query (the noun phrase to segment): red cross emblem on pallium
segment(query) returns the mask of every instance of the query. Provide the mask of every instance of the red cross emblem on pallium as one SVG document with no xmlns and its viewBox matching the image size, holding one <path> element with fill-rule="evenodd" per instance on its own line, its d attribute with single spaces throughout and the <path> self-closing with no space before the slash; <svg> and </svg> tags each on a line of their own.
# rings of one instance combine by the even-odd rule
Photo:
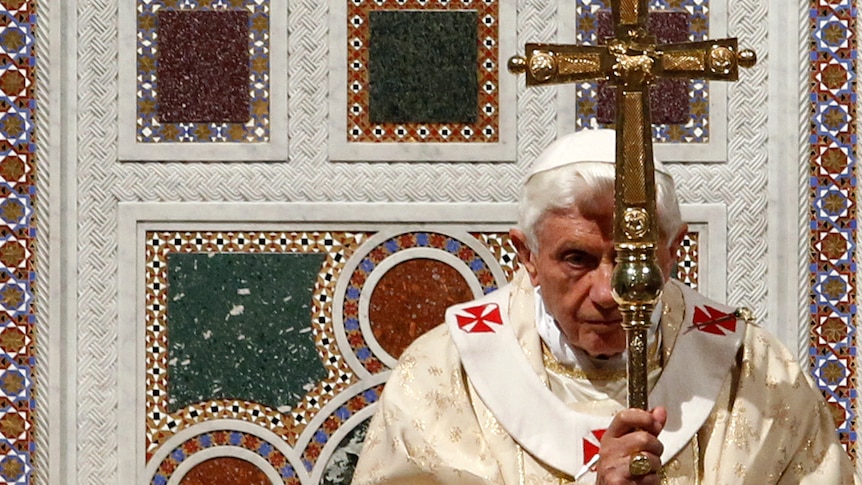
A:
<svg viewBox="0 0 862 485">
<path fill-rule="evenodd" d="M 692 326 L 687 329 L 687 332 L 694 329 L 704 332 L 723 336 L 736 331 L 737 317 L 732 313 L 726 313 L 710 306 L 706 305 L 703 307 L 695 307 Z"/>
<path fill-rule="evenodd" d="M 606 429 L 601 429 L 597 430 L 593 430 L 590 435 L 583 439 L 583 447 L 584 465 L 590 462 L 596 454 L 598 454 L 600 450 L 600 441 L 603 435 L 606 431 Z"/>
<path fill-rule="evenodd" d="M 494 326 L 498 326 L 503 324 L 502 318 L 498 304 L 488 304 L 485 305 L 461 309 L 456 316 L 458 326 L 464 331 L 468 333 L 495 333 Z"/>
</svg>

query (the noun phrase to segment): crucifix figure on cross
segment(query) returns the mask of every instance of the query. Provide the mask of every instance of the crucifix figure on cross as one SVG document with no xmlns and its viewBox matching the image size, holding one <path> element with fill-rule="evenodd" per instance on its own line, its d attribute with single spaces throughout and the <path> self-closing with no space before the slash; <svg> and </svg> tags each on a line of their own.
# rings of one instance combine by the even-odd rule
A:
<svg viewBox="0 0 862 485">
<path fill-rule="evenodd" d="M 651 314 L 661 294 L 663 278 L 654 253 L 659 239 L 655 202 L 655 185 L 649 98 L 649 87 L 661 78 L 694 79 L 734 81 L 738 78 L 738 67 L 752 67 L 756 61 L 755 52 L 748 50 L 740 51 L 735 38 L 658 45 L 655 36 L 647 32 L 649 0 L 610 0 L 615 35 L 602 46 L 531 43 L 525 45 L 525 55 L 511 57 L 508 67 L 511 72 L 526 75 L 526 86 L 535 86 L 606 79 L 616 87 L 615 125 L 616 129 L 616 163 L 614 225 L 615 268 L 611 281 L 611 288 L 620 307 L 627 336 L 628 406 L 648 410 L 646 337 Z"/>
</svg>

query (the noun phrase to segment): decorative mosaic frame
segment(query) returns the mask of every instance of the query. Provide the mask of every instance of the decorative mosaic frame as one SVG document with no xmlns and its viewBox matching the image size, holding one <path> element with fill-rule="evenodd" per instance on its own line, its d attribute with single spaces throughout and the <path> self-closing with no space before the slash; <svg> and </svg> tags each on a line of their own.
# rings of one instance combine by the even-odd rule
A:
<svg viewBox="0 0 862 485">
<path fill-rule="evenodd" d="M 166 485 L 174 473 L 182 475 L 181 469 L 184 461 L 203 450 L 211 450 L 217 447 L 230 447 L 229 451 L 231 455 L 243 458 L 249 461 L 263 461 L 271 470 L 275 470 L 284 485 L 300 485 L 301 482 L 296 471 L 287 458 L 265 440 L 253 434 L 240 431 L 224 430 L 217 430 L 198 435 L 186 441 L 172 450 L 167 457 L 160 461 L 157 470 L 150 481 L 151 485 Z M 258 463 L 259 468 L 266 470 L 267 468 Z M 243 453 L 252 455 L 244 457 Z M 259 460 L 253 459 L 260 456 Z"/>
<path fill-rule="evenodd" d="M 704 80 L 694 80 L 689 82 L 689 92 L 690 114 L 689 119 L 685 124 L 653 125 L 653 140 L 659 143 L 704 143 L 709 141 L 709 85 Z M 651 0 L 650 9 L 686 10 L 693 18 L 701 21 L 692 23 L 689 37 L 689 41 L 699 41 L 707 39 L 709 34 L 709 0 Z M 577 26 L 592 26 L 591 30 L 578 28 L 576 37 L 578 44 L 597 45 L 597 11 L 609 7 L 609 2 L 586 0 L 577 0 Z M 598 83 L 578 83 L 577 88 L 577 107 L 576 128 L 579 130 L 585 127 L 599 127 L 596 111 L 598 95 Z"/>
<path fill-rule="evenodd" d="M 251 161 L 287 159 L 287 145 L 286 82 L 270 83 L 275 79 L 287 79 L 286 15 L 287 11 L 286 0 L 178 0 L 135 0 L 135 2 L 122 2 L 120 8 L 120 37 L 121 51 L 136 52 L 135 56 L 120 56 L 120 115 L 121 126 L 119 143 L 120 159 L 125 161 L 222 160 Z M 249 13 L 249 121 L 245 123 L 161 123 L 155 118 L 158 86 L 156 71 L 158 46 L 156 20 L 157 13 L 164 10 L 187 11 L 220 11 L 239 10 Z"/>
<path fill-rule="evenodd" d="M 208 422 L 226 419 L 246 421 L 270 430 L 297 452 L 307 474 L 317 468 L 322 449 L 335 431 L 355 413 L 376 402 L 384 385 L 379 384 L 354 395 L 316 426 L 309 425 L 321 419 L 317 416 L 340 394 L 347 394 L 348 387 L 360 384 L 359 377 L 345 363 L 357 359 L 370 375 L 388 371 L 389 367 L 370 351 L 362 360 L 368 335 L 338 322 L 359 321 L 361 316 L 348 312 L 347 307 L 357 308 L 361 285 L 374 270 L 374 265 L 416 247 L 430 248 L 449 253 L 473 270 L 485 293 L 495 290 L 500 282 L 466 240 L 444 233 L 423 230 L 414 232 L 396 232 L 393 236 L 364 232 L 146 231 L 146 319 L 147 393 L 146 397 L 147 461 L 152 460 L 155 451 L 178 432 Z M 166 306 L 167 255 L 176 252 L 227 253 L 325 253 L 327 257 L 314 288 L 310 322 L 315 343 L 329 374 L 288 415 L 253 402 L 237 400 L 211 400 L 190 405 L 173 414 L 167 413 Z M 238 431 L 219 430 L 197 435 L 177 446 L 158 463 L 151 485 L 163 485 L 186 458 L 204 449 L 220 445 L 238 447 L 257 453 L 278 471 L 285 484 L 301 484 L 300 475 L 284 456 L 263 438 Z M 477 241 L 491 245 L 488 250 L 501 258 L 497 262 L 508 277 L 515 271 L 514 249 L 506 232 L 470 234 Z M 680 263 L 682 280 L 697 287 L 697 261 L 687 260 Z M 682 257 L 689 258 L 698 255 L 697 232 L 686 238 Z M 348 280 L 346 292 L 338 292 L 334 285 L 340 280 Z M 333 305 L 337 306 L 343 304 L 340 314 L 333 315 Z M 301 435 L 310 436 L 310 440 L 299 440 Z M 338 338 L 344 332 L 348 338 Z"/>
<path fill-rule="evenodd" d="M 159 228 L 145 231 L 152 219 L 142 207 L 161 211 L 165 204 L 121 204 L 121 232 L 129 236 L 131 245 L 121 244 L 121 258 L 128 260 L 130 271 L 140 276 L 121 275 L 121 293 L 130 297 L 121 300 L 121 318 L 144 323 L 140 330 L 130 327 L 123 328 L 121 341 L 140 342 L 136 350 L 122 353 L 139 356 L 120 363 L 121 372 L 139 376 L 136 383 L 121 383 L 121 394 L 128 405 L 126 418 L 143 424 L 135 429 L 120 429 L 129 447 L 121 452 L 121 475 L 154 478 L 160 469 L 173 471 L 182 464 L 170 456 L 194 444 L 185 444 L 204 430 L 211 431 L 242 423 L 287 457 L 301 483 L 311 483 L 309 476 L 319 476 L 327 458 L 334 452 L 337 437 L 347 433 L 369 416 L 387 372 L 370 375 L 364 371 L 359 376 L 343 363 L 344 347 L 332 337 L 332 287 L 338 278 L 337 272 L 357 246 L 367 241 L 367 222 L 335 238 L 334 231 L 327 233 L 266 231 L 220 231 L 223 221 L 205 225 L 216 228 L 211 234 Z M 312 332 L 329 376 L 295 408 L 284 414 L 255 403 L 239 401 L 210 401 L 185 407 L 174 416 L 166 415 L 163 399 L 166 342 L 164 335 L 165 257 L 169 251 L 240 252 L 306 251 L 327 253 L 328 259 L 314 289 L 315 303 Z M 298 203 L 289 213 L 336 220 L 367 213 L 374 204 L 363 204 L 355 211 L 345 211 L 345 204 L 310 204 L 310 208 Z M 256 217 L 264 216 L 268 222 L 264 226 L 288 226 L 282 221 L 285 208 L 283 204 L 259 204 L 265 208 L 252 211 Z M 218 211 L 231 220 L 244 220 L 241 225 L 248 226 L 248 208 Z M 421 211 L 416 215 L 428 221 L 442 208 L 434 206 L 432 211 Z M 446 218 L 458 213 L 462 219 L 475 208 L 444 211 Z M 211 205 L 203 205 L 191 212 L 213 214 Z M 510 211 L 490 210 L 495 219 L 509 219 L 499 215 Z M 146 472 L 140 469 L 142 456 L 149 460 Z M 187 205 L 179 204 L 178 214 L 188 214 Z"/>
<path fill-rule="evenodd" d="M 499 57 L 516 51 L 514 4 L 499 0 L 329 0 L 331 13 L 330 120 L 329 152 L 331 160 L 346 161 L 417 161 L 438 160 L 461 161 L 515 161 L 516 152 L 515 109 L 515 77 L 507 73 Z M 478 55 L 479 107 L 476 123 L 392 123 L 372 124 L 368 119 L 368 13 L 382 10 L 421 10 L 476 11 L 478 15 Z"/>
<path fill-rule="evenodd" d="M 269 58 L 269 46 L 268 29 L 262 28 L 268 24 L 269 2 L 258 2 L 254 0 L 244 0 L 234 9 L 221 0 L 184 2 L 174 9 L 152 0 L 138 0 L 138 33 L 136 50 L 137 60 L 137 126 L 136 141 L 143 143 L 222 143 L 226 142 L 257 143 L 270 141 L 269 115 L 270 111 L 269 93 L 270 89 L 270 78 L 268 74 Z M 232 11 L 248 11 L 249 36 L 248 41 L 249 68 L 248 90 L 250 94 L 249 121 L 245 123 L 161 123 L 156 119 L 159 81 L 156 70 L 158 62 L 157 15 L 163 11 Z"/>
<path fill-rule="evenodd" d="M 435 0 L 352 0 L 347 2 L 348 8 L 347 44 L 343 47 L 348 51 L 347 76 L 348 103 L 347 136 L 349 142 L 410 142 L 415 143 L 438 142 L 486 143 L 499 141 L 499 121 L 500 103 L 498 86 L 499 78 L 503 73 L 500 69 L 500 54 L 497 40 L 499 36 L 499 0 L 463 0 L 459 1 Z M 369 14 L 373 11 L 411 11 L 434 10 L 463 11 L 467 7 L 478 14 L 477 67 L 479 84 L 477 120 L 473 123 L 371 123 L 369 119 L 369 104 L 370 92 L 368 63 L 369 59 Z"/>
<path fill-rule="evenodd" d="M 857 18 L 858 6 L 856 0 L 812 0 L 809 19 L 810 37 L 809 49 L 811 92 L 809 109 L 810 115 L 810 193 L 810 329 L 809 362 L 814 380 L 825 397 L 836 423 L 840 441 L 854 461 L 858 452 L 857 428 L 858 422 L 857 327 L 859 319 L 857 296 L 859 291 L 857 250 L 858 232 L 858 175 L 857 161 L 859 140 L 857 131 L 858 61 Z"/>
<path fill-rule="evenodd" d="M 332 321 L 332 307 L 336 280 L 342 266 L 369 235 L 365 233 L 293 232 L 215 232 L 198 231 L 194 232 L 147 232 L 146 237 L 147 330 L 146 335 L 148 385 L 146 398 L 147 428 L 147 460 L 165 438 L 189 426 L 206 420 L 224 418 L 248 420 L 266 427 L 293 445 L 315 413 L 334 396 L 356 381 L 354 374 L 346 365 L 337 346 Z M 215 400 L 188 406 L 176 413 L 168 413 L 167 356 L 167 257 L 174 252 L 195 253 L 325 253 L 327 257 L 319 277 L 314 286 L 311 324 L 313 338 L 327 373 L 327 378 L 305 396 L 302 402 L 287 414 L 255 403 L 232 400 Z"/>
<path fill-rule="evenodd" d="M 4 316 L 0 329 L 0 477 L 6 483 L 31 483 L 36 472 L 34 461 L 36 446 L 34 435 L 34 415 L 37 405 L 37 390 L 33 387 L 38 373 L 35 340 L 36 311 L 34 293 L 37 289 L 37 275 L 34 261 L 36 250 L 36 218 L 35 205 L 38 201 L 35 176 L 36 166 L 36 66 L 35 35 L 37 11 L 34 0 L 24 0 L 15 2 L 0 2 L 0 14 L 3 18 L 0 34 L 0 48 L 6 61 L 0 70 L 0 98 L 4 107 L 0 112 L 0 268 L 2 272 L 0 279 L 0 307 Z"/>
<path fill-rule="evenodd" d="M 144 456 L 147 468 L 128 476 L 146 477 L 147 483 L 162 484 L 183 467 L 190 468 L 186 460 L 200 452 L 215 453 L 219 445 L 243 448 L 271 465 L 261 465 L 262 469 L 277 471 L 284 483 L 317 484 L 341 438 L 370 416 L 389 371 L 388 361 L 375 368 L 365 366 L 358 354 L 369 345 L 348 337 L 347 307 L 358 298 L 348 290 L 358 274 L 371 275 L 375 266 L 400 258 L 428 257 L 420 250 L 435 251 L 465 264 L 483 293 L 491 290 L 514 274 L 515 256 L 506 231 L 515 205 L 490 204 L 486 207 L 455 206 L 445 210 L 434 204 L 409 211 L 415 219 L 425 221 L 421 230 L 409 229 L 411 223 L 331 222 L 335 215 L 368 213 L 368 209 L 345 210 L 344 204 L 311 204 L 289 213 L 306 215 L 302 223 L 275 222 L 284 212 L 284 205 L 272 203 L 250 212 L 246 206 L 224 204 L 215 211 L 210 205 L 180 204 L 121 204 L 121 247 L 121 322 L 125 322 L 121 342 L 140 342 L 136 350 L 121 351 L 120 355 L 136 355 L 140 363 L 121 361 L 121 372 L 139 376 L 137 383 L 122 384 L 121 393 L 130 405 L 122 407 L 126 419 L 143 425 L 121 430 L 121 443 L 131 443 L 121 456 L 129 456 L 124 473 L 134 473 Z M 239 400 L 213 400 L 189 405 L 173 414 L 167 414 L 165 308 L 167 255 L 173 252 L 243 253 L 323 253 L 328 256 L 314 286 L 310 322 L 315 343 L 329 376 L 305 396 L 299 405 L 286 414 L 256 403 Z M 718 231 L 709 232 L 709 226 L 723 226 L 723 209 L 717 206 L 684 207 L 683 216 L 697 215 L 685 254 L 699 260 L 680 263 L 681 280 L 699 286 L 702 253 L 723 250 Z M 449 220 L 436 228 L 426 222 L 442 215 L 459 220 L 468 216 L 493 222 L 475 221 L 476 233 L 453 229 Z M 180 222 L 202 213 L 220 215 L 217 222 Z M 170 214 L 178 221 L 154 222 L 153 213 Z M 224 223 L 251 214 L 262 220 Z M 379 214 L 404 214 L 393 206 L 390 211 L 375 210 Z M 243 434 L 230 442 L 228 431 Z M 255 226 L 234 231 L 228 226 Z M 301 226 L 295 231 L 278 227 Z M 496 265 L 489 274 L 489 264 Z"/>
<path fill-rule="evenodd" d="M 364 232 L 149 231 L 145 233 L 146 249 L 146 346 L 147 389 L 146 398 L 147 460 L 152 460 L 155 451 L 177 433 L 209 421 L 226 419 L 247 421 L 272 432 L 298 452 L 306 473 L 310 473 L 317 467 L 322 448 L 329 440 L 329 436 L 356 412 L 376 402 L 383 385 L 366 389 L 350 398 L 316 426 L 312 426 L 336 396 L 347 394 L 347 388 L 361 383 L 346 363 L 345 346 L 337 346 L 339 328 L 333 328 L 333 303 L 339 303 L 334 286 L 356 250 L 368 241 L 372 234 Z M 310 322 L 316 346 L 329 375 L 288 414 L 253 402 L 237 400 L 212 400 L 187 406 L 174 414 L 167 413 L 166 308 L 167 255 L 173 252 L 233 253 L 325 253 L 327 257 L 314 288 Z M 300 483 L 300 474 L 264 440 L 246 435 L 235 439 L 229 444 L 256 452 L 269 461 L 280 473 L 286 484 Z M 203 434 L 177 445 L 160 463 L 152 479 L 153 484 L 163 484 L 188 454 L 210 446 L 201 442 L 211 435 Z M 390 256 L 384 250 L 392 241 L 421 240 L 422 236 L 415 233 L 389 239 L 384 244 L 375 246 L 368 252 L 382 259 Z M 488 241 L 498 241 L 502 235 L 484 238 Z M 452 237 L 444 239 L 450 246 L 457 243 Z M 372 373 L 384 372 L 388 368 L 381 366 Z M 465 252 L 457 251 L 458 258 L 467 257 Z M 361 261 L 370 261 L 366 255 Z"/>
</svg>

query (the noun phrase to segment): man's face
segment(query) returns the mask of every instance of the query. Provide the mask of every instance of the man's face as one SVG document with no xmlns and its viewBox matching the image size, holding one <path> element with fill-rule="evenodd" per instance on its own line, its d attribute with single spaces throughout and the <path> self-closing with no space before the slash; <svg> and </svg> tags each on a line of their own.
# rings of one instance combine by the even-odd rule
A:
<svg viewBox="0 0 862 485">
<path fill-rule="evenodd" d="M 511 234 L 518 251 L 520 263 L 524 265 L 534 286 L 539 286 L 548 312 L 554 316 L 570 345 L 580 348 L 593 357 L 610 357 L 622 353 L 626 347 L 626 337 L 621 325 L 622 317 L 611 291 L 610 280 L 614 265 L 614 257 L 612 220 L 613 202 L 609 197 L 607 204 L 601 204 L 608 209 L 594 214 L 583 214 L 576 208 L 549 212 L 539 223 L 537 232 L 538 252 L 529 251 L 523 233 L 516 229 Z M 666 280 L 676 262 L 677 243 L 670 247 L 664 241 L 660 241 L 656 254 Z M 686 232 L 684 227 L 674 241 L 679 243 Z"/>
</svg>

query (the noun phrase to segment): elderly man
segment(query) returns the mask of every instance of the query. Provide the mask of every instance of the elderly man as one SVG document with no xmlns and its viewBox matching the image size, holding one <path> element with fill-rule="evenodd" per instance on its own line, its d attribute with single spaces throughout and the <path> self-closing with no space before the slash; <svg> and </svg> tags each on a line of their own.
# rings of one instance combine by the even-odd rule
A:
<svg viewBox="0 0 862 485">
<path fill-rule="evenodd" d="M 609 284 L 615 257 L 612 237 L 615 137 L 611 130 L 595 130 L 569 135 L 555 142 L 539 157 L 523 188 L 518 228 L 510 232 L 522 267 L 511 284 L 485 297 L 448 309 L 446 323 L 419 338 L 404 352 L 385 389 L 370 427 L 353 485 L 386 484 L 767 484 L 861 484 L 845 452 L 838 442 L 830 412 L 793 357 L 770 334 L 742 318 L 743 313 L 707 299 L 668 277 L 648 335 L 649 398 L 653 411 L 626 409 L 626 337 Z M 656 255 L 664 275 L 672 274 L 686 226 L 682 223 L 671 177 L 659 170 L 656 174 L 660 240 Z"/>
</svg>

